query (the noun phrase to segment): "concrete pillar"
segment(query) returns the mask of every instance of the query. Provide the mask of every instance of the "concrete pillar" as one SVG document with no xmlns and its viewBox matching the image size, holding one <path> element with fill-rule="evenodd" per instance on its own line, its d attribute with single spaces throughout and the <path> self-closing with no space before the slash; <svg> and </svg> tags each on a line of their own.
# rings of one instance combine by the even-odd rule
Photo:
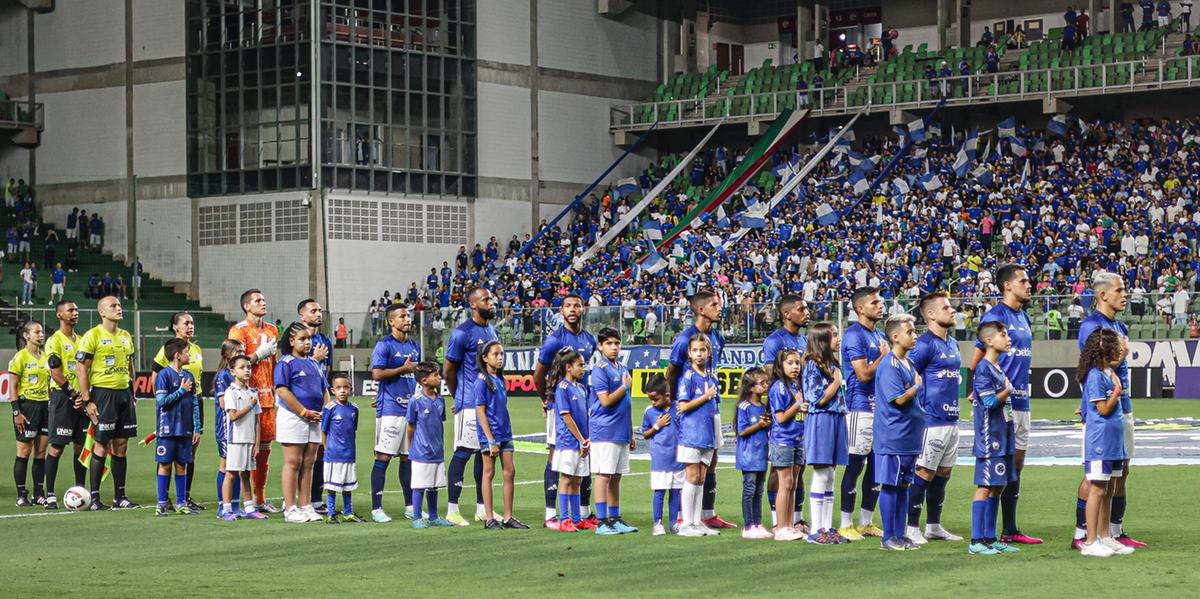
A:
<svg viewBox="0 0 1200 599">
<path fill-rule="evenodd" d="M 955 13 L 954 22 L 957 23 L 957 29 L 956 44 L 960 47 L 967 48 L 973 46 L 973 41 L 971 38 L 971 7 L 969 2 L 962 0 L 951 0 L 952 9 Z"/>
<path fill-rule="evenodd" d="M 950 12 L 950 6 L 956 4 L 956 0 L 937 0 L 937 14 L 936 19 L 937 25 L 938 45 L 938 49 L 944 51 L 948 46 L 948 34 L 953 21 L 949 18 Z M 888 24 L 884 23 L 885 28 Z"/>
<path fill-rule="evenodd" d="M 827 25 L 826 21 L 828 17 L 827 7 L 822 5 L 819 1 L 814 3 L 812 24 L 813 22 L 813 41 L 821 40 L 824 44 L 827 39 Z M 811 52 L 809 57 L 811 60 Z"/>
<path fill-rule="evenodd" d="M 1110 32 L 1115 31 L 1115 24 L 1114 15 L 1119 11 L 1116 5 L 1121 0 L 1117 0 L 1105 15 L 1103 21 L 1100 19 L 1103 6 L 1102 0 L 1088 0 L 1086 8 L 1090 19 L 1090 23 L 1089 28 L 1091 33 L 1096 33 L 1102 31 L 1106 31 Z"/>
<path fill-rule="evenodd" d="M 535 233 L 539 230 L 540 214 L 539 114 L 539 92 L 540 84 L 538 38 L 538 0 L 530 0 L 530 71 L 529 75 L 530 93 L 530 112 L 531 132 L 530 145 L 531 159 L 530 188 L 531 232 Z"/>
<path fill-rule="evenodd" d="M 797 52 L 799 62 L 805 62 L 811 58 L 811 52 L 810 45 L 814 39 L 813 34 L 814 30 L 813 23 L 813 11 L 811 7 L 805 5 L 803 0 L 797 0 L 796 22 Z"/>
<path fill-rule="evenodd" d="M 34 21 L 35 13 L 33 9 L 26 9 L 27 47 L 27 87 L 26 94 L 29 102 L 37 102 L 35 81 L 36 65 L 35 25 Z M 37 182 L 37 147 L 29 149 L 28 156 L 27 180 L 30 186 L 36 188 Z"/>
</svg>

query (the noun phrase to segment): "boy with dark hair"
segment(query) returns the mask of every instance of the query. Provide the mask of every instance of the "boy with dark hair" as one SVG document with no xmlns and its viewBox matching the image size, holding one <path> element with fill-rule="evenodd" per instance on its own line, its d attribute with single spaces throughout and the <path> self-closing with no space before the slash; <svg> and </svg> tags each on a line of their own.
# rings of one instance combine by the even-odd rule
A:
<svg viewBox="0 0 1200 599">
<path fill-rule="evenodd" d="M 199 513 L 187 507 L 186 498 L 187 465 L 193 461 L 192 446 L 200 438 L 201 432 L 199 403 L 194 392 L 196 382 L 192 374 L 183 368 L 190 362 L 190 353 L 187 340 L 173 337 L 164 344 L 164 355 L 170 358 L 169 366 L 159 371 L 155 381 L 156 411 L 157 418 L 156 459 L 158 464 L 157 485 L 158 499 L 155 516 L 166 516 L 171 513 L 168 507 L 168 489 L 171 478 L 171 468 L 174 464 L 174 479 L 176 494 L 175 512 L 184 515 L 195 515 Z"/>
</svg>

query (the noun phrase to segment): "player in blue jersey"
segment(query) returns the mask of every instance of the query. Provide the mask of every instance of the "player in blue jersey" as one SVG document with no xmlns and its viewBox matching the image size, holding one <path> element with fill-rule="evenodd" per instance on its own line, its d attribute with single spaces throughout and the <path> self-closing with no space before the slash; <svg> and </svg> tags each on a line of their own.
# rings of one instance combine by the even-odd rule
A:
<svg viewBox="0 0 1200 599">
<path fill-rule="evenodd" d="M 328 378 L 332 368 L 332 352 L 333 344 L 329 338 L 320 331 L 323 321 L 324 314 L 319 303 L 314 298 L 308 298 L 299 302 L 297 306 L 298 321 L 306 327 L 311 337 L 312 350 L 309 357 L 319 364 L 323 375 Z M 311 493 L 311 504 L 319 515 L 326 515 L 326 504 L 322 499 L 324 468 L 324 445 L 318 448 L 313 470 L 313 483 Z"/>
<path fill-rule="evenodd" d="M 630 372 L 620 361 L 621 342 L 619 331 L 606 327 L 599 332 L 598 340 L 601 356 L 590 375 L 591 402 L 589 413 L 589 429 L 592 446 L 590 452 L 590 469 L 596 479 L 596 515 L 599 522 L 595 534 L 605 535 L 631 533 L 639 530 L 625 523 L 620 513 L 620 486 L 622 475 L 629 473 L 629 451 L 634 449 L 631 398 L 632 378 Z"/>
<path fill-rule="evenodd" d="M 1018 549 L 995 537 L 1001 493 L 1016 477 L 1014 462 L 1014 427 L 1008 402 L 1014 394 L 1014 387 L 1001 366 L 1001 357 L 1014 347 L 1004 323 L 994 320 L 979 324 L 976 341 L 985 347 L 984 357 L 978 362 L 972 382 L 972 395 L 974 436 L 972 454 L 976 458 L 974 481 L 976 488 L 972 505 L 972 532 L 969 553 L 979 555 L 991 555 L 1014 552 Z"/>
<path fill-rule="evenodd" d="M 406 417 L 409 454 L 413 469 L 412 476 L 414 514 L 413 529 L 424 529 L 433 526 L 455 526 L 452 522 L 439 517 L 438 508 L 437 489 L 446 486 L 446 477 L 444 465 L 444 423 L 446 415 L 445 401 L 441 396 L 442 381 L 437 363 L 432 362 L 421 362 L 415 367 L 414 375 L 420 387 L 409 401 Z M 427 519 L 422 512 L 422 503 L 427 503 Z"/>
<path fill-rule="evenodd" d="M 719 330 L 723 312 L 722 297 L 712 290 L 700 290 L 690 298 L 689 303 L 694 316 L 694 323 L 679 333 L 672 344 L 666 376 L 678 399 L 679 382 L 684 374 L 691 366 L 689 356 L 689 342 L 695 336 L 702 336 L 709 340 L 709 352 L 705 370 L 714 377 L 726 342 Z M 711 463 L 707 463 L 701 510 L 703 525 L 711 529 L 731 529 L 737 526 L 720 518 L 715 511 L 717 480 L 715 471 L 717 454 L 723 444 L 719 405 L 719 388 L 711 407 L 712 424 L 714 431 L 714 444 Z"/>
<path fill-rule="evenodd" d="M 841 343 L 842 368 L 846 385 L 846 398 L 848 411 L 847 428 L 849 447 L 849 460 L 841 485 L 839 534 L 850 540 L 860 540 L 866 536 L 882 537 L 883 531 L 872 524 L 872 518 L 879 491 L 875 483 L 873 452 L 873 426 L 875 405 L 874 382 L 876 371 L 886 357 L 889 347 L 884 335 L 876 329 L 877 323 L 884 318 L 884 304 L 877 288 L 863 287 L 855 290 L 851 296 L 851 305 L 857 317 L 856 321 L 847 327 Z M 858 480 L 862 474 L 862 494 L 857 527 L 854 525 L 853 514 Z"/>
<path fill-rule="evenodd" d="M 762 350 L 764 367 L 769 377 L 772 373 L 772 369 L 778 352 L 787 349 L 795 350 L 802 355 L 806 348 L 806 340 L 802 329 L 808 325 L 810 317 L 808 306 L 802 297 L 792 294 L 784 294 L 777 303 L 781 326 L 764 340 Z M 804 497 L 802 480 L 797 480 L 794 511 L 796 515 L 796 525 L 800 528 L 806 528 L 806 524 L 800 516 L 802 512 Z M 778 484 L 777 473 L 772 469 L 768 475 L 767 486 L 769 502 L 774 507 Z"/>
<path fill-rule="evenodd" d="M 890 345 L 890 351 L 878 369 L 874 380 L 877 403 L 873 427 L 875 470 L 875 482 L 881 485 L 880 510 L 884 533 L 881 548 L 889 550 L 911 550 L 920 547 L 905 536 L 905 522 L 908 505 L 908 488 L 912 481 L 917 456 L 921 451 L 925 425 L 925 415 L 917 397 L 923 386 L 923 378 L 907 357 L 916 344 L 915 319 L 909 314 L 890 316 L 885 325 L 885 334 Z"/>
<path fill-rule="evenodd" d="M 643 387 L 651 403 L 643 413 L 642 426 L 643 438 L 649 441 L 649 451 L 651 459 L 650 487 L 653 492 L 652 508 L 653 536 L 663 536 L 670 530 L 675 531 L 675 525 L 680 509 L 680 496 L 684 481 L 684 467 L 676 458 L 678 431 L 670 390 L 665 375 L 654 373 L 647 381 Z M 669 519 L 664 527 L 663 521 L 664 501 L 667 505 Z"/>
<path fill-rule="evenodd" d="M 1015 264 L 1007 264 L 996 269 L 995 283 L 1002 293 L 1002 299 L 981 318 L 980 323 L 995 321 L 1003 324 L 1012 343 L 1012 349 L 1000 356 L 1000 366 L 1015 388 L 1009 403 L 1014 427 L 1014 480 L 1006 486 L 1000 501 L 1003 520 L 1003 532 L 1001 540 L 1006 543 L 1041 544 L 1042 539 L 1021 533 L 1017 523 L 1017 508 L 1020 492 L 1020 476 L 1028 443 L 1031 423 L 1030 408 L 1030 380 L 1032 364 L 1032 327 L 1024 308 L 1032 297 L 1032 286 L 1029 276 L 1023 267 Z M 985 346 L 978 339 L 970 368 L 974 371 L 985 353 Z"/>
<path fill-rule="evenodd" d="M 1086 541 L 1080 549 L 1082 556 L 1107 557 L 1115 554 L 1126 555 L 1134 553 L 1135 549 L 1121 543 L 1113 537 L 1110 526 L 1114 481 L 1121 476 L 1122 463 L 1128 458 L 1124 441 L 1124 423 L 1119 402 L 1124 390 L 1119 374 L 1114 370 L 1125 361 L 1128 349 L 1125 338 L 1112 329 L 1096 327 L 1092 331 L 1081 348 L 1077 378 L 1082 387 L 1082 408 L 1084 415 L 1083 461 L 1085 477 L 1089 482 L 1086 504 Z"/>
<path fill-rule="evenodd" d="M 381 507 L 390 459 L 399 456 L 399 477 L 406 507 L 405 517 L 412 518 L 411 465 L 408 460 L 407 431 L 406 417 L 408 401 L 418 389 L 414 373 L 417 364 L 421 362 L 421 348 L 417 340 L 409 337 L 413 324 L 407 305 L 396 303 L 387 306 L 385 316 L 390 332 L 377 342 L 371 358 L 371 376 L 379 385 L 373 405 L 375 409 L 375 458 L 371 474 L 372 509 L 370 518 L 376 522 L 387 522 L 391 520 Z"/>
<path fill-rule="evenodd" d="M 496 330 L 489 322 L 495 318 L 494 297 L 490 290 L 482 287 L 473 287 L 465 294 L 470 310 L 469 318 L 453 330 L 446 347 L 443 375 L 446 385 L 454 400 L 452 408 L 454 415 L 454 452 L 448 469 L 449 497 L 446 520 L 463 527 L 469 524 L 459 511 L 458 501 L 462 491 L 465 469 L 472 455 L 478 455 L 481 446 L 477 437 L 477 415 L 473 391 L 477 376 L 477 352 L 485 343 L 499 339 Z M 473 473 L 476 486 L 476 520 L 483 521 L 482 473 L 483 465 L 481 458 L 476 457 Z"/>
<path fill-rule="evenodd" d="M 708 337 L 703 335 L 692 335 L 687 344 L 688 368 L 681 376 L 674 395 L 679 431 L 676 459 L 685 465 L 685 478 L 681 500 L 682 523 L 677 534 L 690 537 L 720 535 L 719 531 L 704 524 L 702 520 L 702 502 L 706 471 L 715 463 L 716 457 L 717 432 L 714 426 L 714 414 L 719 396 L 719 385 L 714 371 L 709 369 L 711 362 L 711 344 Z"/>
<path fill-rule="evenodd" d="M 299 322 L 293 322 L 283 333 L 279 346 L 283 356 L 274 367 L 273 378 L 276 395 L 282 403 L 277 415 L 277 440 L 284 446 L 284 465 L 281 476 L 283 491 L 285 521 L 291 523 L 317 522 L 322 519 L 311 504 L 312 465 L 321 441 L 320 425 L 322 410 L 329 400 L 328 383 L 318 363 L 310 358 L 311 338 L 307 328 Z"/>
<path fill-rule="evenodd" d="M 807 335 L 801 378 L 805 400 L 809 405 L 805 425 L 805 456 L 813 471 L 809 495 L 811 524 L 808 541 L 817 544 L 840 544 L 849 542 L 833 526 L 835 466 L 846 466 L 849 460 L 845 397 L 842 388 L 843 377 L 839 358 L 841 342 L 837 326 L 829 322 L 821 322 L 812 327 Z"/>
<path fill-rule="evenodd" d="M 767 476 L 767 467 L 770 450 L 769 433 L 772 423 L 770 408 L 765 399 L 770 386 L 770 379 L 764 370 L 756 367 L 746 371 L 742 377 L 736 409 L 735 431 L 737 436 L 735 465 L 743 474 L 742 508 L 744 525 L 742 531 L 742 539 L 770 539 L 776 536 L 762 525 L 762 498 Z"/>
<path fill-rule="evenodd" d="M 798 540 L 806 537 L 806 532 L 794 526 L 799 516 L 793 513 L 798 484 L 804 463 L 803 442 L 804 423 L 797 418 L 807 409 L 801 386 L 801 354 L 795 349 L 785 349 L 778 352 L 772 370 L 772 383 L 768 391 L 769 413 L 772 419 L 769 435 L 770 447 L 770 461 L 778 481 L 778 490 L 774 507 L 775 517 L 773 535 L 776 540 L 785 541 Z"/>
<path fill-rule="evenodd" d="M 534 370 L 534 384 L 542 401 L 543 413 L 546 420 L 546 443 L 549 451 L 544 472 L 545 528 L 558 529 L 557 505 L 558 474 L 551 468 L 556 440 L 557 417 L 552 406 L 554 402 L 554 389 L 546 385 L 546 376 L 557 352 L 564 347 L 574 348 L 584 359 L 585 367 L 590 367 L 597 344 L 596 339 L 583 328 L 583 301 L 579 295 L 572 293 L 563 297 L 560 308 L 561 326 L 544 339 Z M 582 479 L 580 491 L 581 509 L 586 520 L 598 526 L 598 520 L 587 512 L 591 503 L 591 476 Z M 584 384 L 590 384 L 590 379 L 585 373 Z"/>
<path fill-rule="evenodd" d="M 553 468 L 560 476 L 558 497 L 560 514 L 559 531 L 568 533 L 584 530 L 595 530 L 595 525 L 582 519 L 579 492 L 581 479 L 590 473 L 588 460 L 591 447 L 589 432 L 588 392 L 582 383 L 585 367 L 582 356 L 575 350 L 569 347 L 563 347 L 556 354 L 546 381 L 555 391 L 555 411 L 557 416 L 556 447 Z"/>
<path fill-rule="evenodd" d="M 961 359 L 957 341 L 949 334 L 954 325 L 955 310 L 945 292 L 932 292 L 921 299 L 918 308 L 928 330 L 919 337 L 909 358 L 924 382 L 917 399 L 925 414 L 925 434 L 909 493 L 908 524 L 905 536 L 919 546 L 931 539 L 960 541 L 962 537 L 949 532 L 940 524 L 945 491 L 957 457 L 959 438 L 957 423 L 959 416 L 959 386 L 961 382 Z M 926 498 L 929 504 L 925 534 L 921 534 L 920 517 Z"/>
<path fill-rule="evenodd" d="M 483 485 L 486 520 L 484 528 L 490 530 L 513 529 L 529 529 L 527 525 L 513 517 L 513 502 L 515 486 L 515 470 L 512 426 L 507 406 L 508 398 L 504 374 L 505 349 L 498 341 L 490 341 L 478 353 L 478 368 L 480 376 L 475 385 L 478 437 L 483 448 L 482 455 L 484 462 Z M 492 484 L 498 462 L 501 468 L 503 477 L 503 519 L 497 519 L 489 515 L 494 513 Z"/>
<path fill-rule="evenodd" d="M 332 524 L 366 522 L 353 511 L 352 492 L 357 486 L 355 461 L 356 435 L 358 423 L 358 408 L 348 400 L 352 390 L 349 375 L 339 372 L 329 377 L 331 400 L 323 407 L 321 421 L 322 445 L 324 446 L 323 483 L 326 494 L 326 522 Z M 340 517 L 336 509 L 336 499 L 338 491 L 342 493 L 343 509 Z"/>
<path fill-rule="evenodd" d="M 155 516 L 165 516 L 171 513 L 167 499 L 173 465 L 177 504 L 174 509 L 177 514 L 194 515 L 198 513 L 187 506 L 186 499 L 187 464 L 193 461 L 192 447 L 201 436 L 199 404 L 194 393 L 196 382 L 192 374 L 185 369 L 190 357 L 188 341 L 178 338 L 172 338 L 163 345 L 164 355 L 170 358 L 169 366 L 158 373 L 155 380 L 156 413 L 157 419 L 156 433 L 157 491 L 158 499 Z"/>
<path fill-rule="evenodd" d="M 1130 471 L 1130 462 L 1134 449 L 1134 423 L 1128 362 L 1124 360 L 1115 368 L 1121 384 L 1120 410 L 1124 425 L 1123 429 L 1126 455 L 1121 471 L 1121 475 L 1113 477 L 1111 501 L 1112 505 L 1110 527 L 1111 536 L 1123 545 L 1130 547 L 1145 547 L 1146 543 L 1132 538 L 1123 531 L 1123 521 L 1126 508 L 1126 484 Z M 1098 272 L 1093 278 L 1092 286 L 1097 308 L 1082 321 L 1079 331 L 1079 340 L 1081 352 L 1087 339 L 1096 329 L 1112 329 L 1124 339 L 1128 340 L 1128 329 L 1117 315 L 1125 309 L 1128 295 L 1123 280 L 1119 275 L 1109 272 Z M 1086 535 L 1086 501 L 1089 495 L 1089 482 L 1085 477 L 1079 487 L 1076 513 L 1077 519 L 1072 549 L 1081 549 Z"/>
</svg>

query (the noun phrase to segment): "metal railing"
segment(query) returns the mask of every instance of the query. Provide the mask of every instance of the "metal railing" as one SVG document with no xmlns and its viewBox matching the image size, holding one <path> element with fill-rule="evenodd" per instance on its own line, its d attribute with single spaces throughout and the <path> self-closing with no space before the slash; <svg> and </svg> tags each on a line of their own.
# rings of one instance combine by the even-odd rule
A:
<svg viewBox="0 0 1200 599">
<path fill-rule="evenodd" d="M 44 129 L 44 103 L 10 99 L 8 100 L 0 100 L 0 129 L 12 129 L 32 126 L 40 131 Z"/>
<path fill-rule="evenodd" d="M 586 308 L 583 327 L 594 334 L 604 327 L 617 329 L 625 345 L 670 345 L 675 336 L 692 323 L 692 314 L 685 303 L 634 307 L 608 306 Z M 1191 324 L 1200 312 L 1200 293 L 1189 292 L 1183 313 L 1174 312 L 1176 305 L 1172 294 L 1131 295 L 1126 311 L 1119 316 L 1130 327 L 1130 337 L 1137 339 L 1163 339 L 1200 338 L 1200 322 L 1196 326 L 1196 335 L 1192 334 Z M 1037 340 L 1076 339 L 1080 320 L 1096 306 L 1086 296 L 1064 295 L 1035 295 L 1026 308 Z M 493 322 L 503 343 L 511 347 L 536 347 L 561 324 L 556 307 L 515 309 L 499 308 Z M 780 326 L 775 303 L 745 303 L 725 306 L 720 330 L 729 344 L 758 344 Z M 452 330 L 469 315 L 463 308 L 433 308 L 413 313 L 413 336 L 419 339 L 430 359 L 445 345 Z M 330 323 L 342 318 L 350 331 L 349 340 L 351 346 L 370 347 L 388 331 L 382 313 L 352 312 L 344 313 L 332 312 Z M 956 320 L 954 335 L 959 340 L 972 340 L 980 319 L 999 298 L 978 296 L 951 298 L 960 315 Z M 848 301 L 809 301 L 812 322 L 827 320 L 837 323 L 842 330 L 855 318 Z M 905 298 L 885 301 L 885 314 L 916 313 L 915 300 Z M 654 324 L 649 325 L 645 316 L 650 310 L 655 312 Z M 1071 309 L 1078 300 L 1079 310 Z"/>
<path fill-rule="evenodd" d="M 879 109 L 902 108 L 930 108 L 948 94 L 947 105 L 975 103 L 982 101 L 1016 101 L 1065 95 L 1098 94 L 1200 86 L 1200 57 L 1158 57 L 1101 64 L 978 74 L 942 78 L 872 83 L 863 81 L 852 86 L 838 86 L 814 89 L 735 95 L 617 105 L 610 108 L 610 130 L 645 130 L 657 119 L 662 127 L 712 124 L 723 118 L 734 120 L 763 120 L 773 118 L 786 108 L 811 108 L 815 116 L 845 114 L 866 106 Z"/>
</svg>

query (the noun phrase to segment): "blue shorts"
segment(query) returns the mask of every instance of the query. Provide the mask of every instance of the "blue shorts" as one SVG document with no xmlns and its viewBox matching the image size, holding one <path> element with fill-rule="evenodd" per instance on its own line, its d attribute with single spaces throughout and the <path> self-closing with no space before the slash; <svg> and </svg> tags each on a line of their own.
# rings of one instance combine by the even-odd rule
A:
<svg viewBox="0 0 1200 599">
<path fill-rule="evenodd" d="M 875 453 L 874 458 L 874 480 L 876 484 L 896 486 L 906 486 L 911 483 L 915 470 L 916 455 L 900 455 Z"/>
<path fill-rule="evenodd" d="M 975 475 L 974 482 L 977 487 L 1002 487 L 1017 480 L 1017 475 L 1015 467 L 1014 456 L 997 456 L 986 458 L 976 458 Z"/>
<path fill-rule="evenodd" d="M 848 434 L 844 414 L 833 412 L 818 412 L 810 414 L 806 417 L 804 439 L 805 455 L 809 464 L 836 465 L 844 466 L 848 464 Z"/>
<path fill-rule="evenodd" d="M 191 436 L 183 437 L 160 437 L 156 438 L 156 462 L 160 464 L 168 464 L 172 463 L 183 464 L 190 464 L 193 460 L 193 449 Z"/>
<path fill-rule="evenodd" d="M 501 452 L 514 452 L 515 448 L 512 440 L 506 441 L 498 441 L 496 444 L 499 448 Z M 481 452 L 487 453 L 490 447 L 486 438 L 481 435 L 480 443 L 481 445 Z"/>
<path fill-rule="evenodd" d="M 1084 470 L 1085 478 L 1089 481 L 1103 482 L 1116 478 L 1122 477 L 1124 473 L 1123 466 L 1123 460 L 1089 460 L 1084 462 Z"/>
<path fill-rule="evenodd" d="M 805 456 L 803 447 L 796 447 L 771 444 L 769 450 L 769 457 L 771 465 L 775 467 L 780 467 L 803 466 L 805 463 Z"/>
</svg>

